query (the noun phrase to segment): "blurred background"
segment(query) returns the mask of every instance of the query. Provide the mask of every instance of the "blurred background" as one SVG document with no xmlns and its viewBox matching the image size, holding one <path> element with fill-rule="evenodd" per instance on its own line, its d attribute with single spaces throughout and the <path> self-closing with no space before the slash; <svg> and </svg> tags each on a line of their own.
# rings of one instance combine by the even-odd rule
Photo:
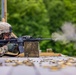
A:
<svg viewBox="0 0 76 75">
<path fill-rule="evenodd" d="M 76 22 L 76 0 L 7 0 L 7 22 L 11 24 L 13 28 L 13 32 L 19 37 L 20 36 L 29 35 L 35 37 L 51 38 L 53 32 L 57 32 L 61 31 L 61 27 L 64 22 L 70 22 L 75 24 Z M 72 42 L 65 44 L 59 41 L 55 42 L 56 41 L 41 41 L 40 43 L 40 47 L 42 51 L 46 51 L 47 48 L 51 48 L 54 52 L 59 53 L 60 53 L 71 56 L 75 56 L 76 54 L 75 42 Z M 0 13 L 0 22 L 1 20 L 1 11 Z M 0 12 L 1 10 L 1 5 L 0 7 Z M 0 0 L 0 4 L 1 4 L 1 0 Z"/>
</svg>

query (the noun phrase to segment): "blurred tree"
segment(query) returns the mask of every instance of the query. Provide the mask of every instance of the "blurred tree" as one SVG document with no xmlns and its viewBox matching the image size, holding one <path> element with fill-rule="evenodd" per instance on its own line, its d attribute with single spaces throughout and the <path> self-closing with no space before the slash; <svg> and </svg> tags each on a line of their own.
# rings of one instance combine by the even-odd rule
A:
<svg viewBox="0 0 76 75">
<path fill-rule="evenodd" d="M 14 33 L 18 36 L 26 35 L 30 35 L 36 37 L 40 37 L 38 36 L 43 37 L 50 37 L 50 33 L 48 27 L 48 25 L 47 25 L 49 21 L 49 19 L 47 15 L 47 11 L 43 2 L 43 0 L 37 0 L 39 1 L 35 0 L 31 1 L 33 0 L 25 0 L 21 1 L 23 0 L 17 0 L 19 1 L 15 0 L 11 1 L 8 0 L 8 21 L 11 25 L 12 23 Z M 46 44 L 46 41 L 42 42 L 41 41 L 41 45 L 42 47 L 45 42 Z"/>
<path fill-rule="evenodd" d="M 44 2 L 46 6 L 46 8 L 48 8 L 48 16 L 49 16 L 49 19 L 50 21 L 49 21 L 49 29 L 50 29 L 50 33 L 54 32 L 54 31 L 59 31 L 59 29 L 63 22 L 65 22 L 65 21 L 71 21 L 72 18 L 72 16 L 71 16 L 71 11 L 72 11 L 72 4 L 70 0 L 68 1 L 67 0 L 57 0 L 55 1 L 55 0 L 49 0 L 49 2 L 48 3 L 44 0 L 45 2 Z M 46 3 L 47 3 L 47 4 Z M 49 3 L 49 4 L 48 4 Z"/>
<path fill-rule="evenodd" d="M 66 21 L 68 21 L 76 23 L 76 1 L 74 0 L 8 0 L 8 22 L 13 26 L 13 30 L 16 35 L 19 36 L 26 35 L 30 35 L 36 37 L 40 36 L 41 37 L 51 37 L 51 34 L 54 32 L 62 30 L 60 28 L 62 24 Z M 56 43 L 52 41 L 44 41 L 40 43 L 41 47 L 42 50 L 45 51 L 46 51 L 46 48 L 50 48 L 50 47 L 56 52 L 60 52 L 65 54 L 72 55 L 75 55 L 76 53 L 76 51 L 73 49 L 75 52 L 73 52 L 72 51 L 71 48 L 72 50 L 71 44 L 69 47 L 65 47 L 67 46 L 61 44 L 60 42 L 56 42 Z M 65 49 L 67 48 L 68 50 Z M 69 50 L 70 52 L 68 52 Z M 73 53 L 71 54 L 71 53 L 71 52 Z M 73 47 L 73 44 L 72 45 Z"/>
<path fill-rule="evenodd" d="M 76 23 L 76 13 L 75 15 L 76 11 L 76 7 L 75 9 L 76 5 L 76 1 L 74 0 L 47 0 L 49 1 L 43 0 L 44 3 L 48 12 L 49 19 L 49 23 L 48 26 L 49 24 L 48 28 L 50 32 L 50 34 L 56 31 L 59 32 L 61 29 L 60 28 L 62 24 L 66 21 L 72 22 Z M 70 43 L 68 48 L 66 44 L 66 46 L 61 44 L 63 42 L 59 43 L 61 42 L 54 42 L 56 43 L 51 43 L 51 46 L 55 52 L 58 52 L 69 55 L 74 55 L 76 53 L 76 49 L 75 51 L 73 47 L 74 44 L 70 45 L 72 44 Z"/>
<path fill-rule="evenodd" d="M 18 36 L 23 35 L 27 35 L 38 36 L 36 35 L 45 36 L 49 36 L 49 31 L 47 27 L 47 24 L 49 20 L 48 21 L 47 14 L 47 10 L 46 10 L 44 5 L 42 1 L 43 0 L 37 0 L 39 1 L 35 0 L 31 1 L 33 0 L 25 0 L 21 1 L 23 0 L 17 0 L 19 1 L 15 0 L 11 1 L 8 0 L 8 23 L 9 21 L 12 25 L 14 29 L 14 33 L 15 31 Z M 48 33 L 43 33 L 46 31 Z"/>
</svg>

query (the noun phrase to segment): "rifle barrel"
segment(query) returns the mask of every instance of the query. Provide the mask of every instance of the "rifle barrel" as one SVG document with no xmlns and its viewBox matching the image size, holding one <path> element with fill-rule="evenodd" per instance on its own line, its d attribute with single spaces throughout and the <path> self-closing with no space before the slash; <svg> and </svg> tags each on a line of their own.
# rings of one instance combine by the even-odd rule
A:
<svg viewBox="0 0 76 75">
<path fill-rule="evenodd" d="M 23 40 L 28 42 L 29 41 L 38 41 L 49 40 L 53 40 L 50 38 L 27 38 L 26 40 L 26 38 Z"/>
</svg>

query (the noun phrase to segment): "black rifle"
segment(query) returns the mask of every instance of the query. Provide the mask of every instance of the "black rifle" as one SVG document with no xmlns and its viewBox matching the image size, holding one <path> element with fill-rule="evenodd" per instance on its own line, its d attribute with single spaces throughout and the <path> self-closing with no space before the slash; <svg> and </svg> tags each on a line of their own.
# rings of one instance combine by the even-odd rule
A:
<svg viewBox="0 0 76 75">
<path fill-rule="evenodd" d="M 3 45 L 9 43 L 7 42 L 14 43 L 18 44 L 19 51 L 20 53 L 24 52 L 24 50 L 23 45 L 24 47 L 24 42 L 32 42 L 36 41 L 49 40 L 53 40 L 50 38 L 35 38 L 28 36 L 21 36 L 23 37 L 13 38 L 6 40 L 0 40 L 0 45 Z"/>
</svg>

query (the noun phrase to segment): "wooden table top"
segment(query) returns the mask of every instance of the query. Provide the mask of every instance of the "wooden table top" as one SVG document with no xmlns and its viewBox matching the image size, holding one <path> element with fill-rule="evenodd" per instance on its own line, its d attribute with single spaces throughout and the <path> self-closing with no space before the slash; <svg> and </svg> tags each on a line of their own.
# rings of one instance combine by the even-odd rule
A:
<svg viewBox="0 0 76 75">
<path fill-rule="evenodd" d="M 42 52 L 38 55 L 41 56 L 61 56 L 61 54 L 59 53 L 47 52 Z M 22 53 L 17 56 L 19 57 L 24 57 L 24 53 Z"/>
</svg>

